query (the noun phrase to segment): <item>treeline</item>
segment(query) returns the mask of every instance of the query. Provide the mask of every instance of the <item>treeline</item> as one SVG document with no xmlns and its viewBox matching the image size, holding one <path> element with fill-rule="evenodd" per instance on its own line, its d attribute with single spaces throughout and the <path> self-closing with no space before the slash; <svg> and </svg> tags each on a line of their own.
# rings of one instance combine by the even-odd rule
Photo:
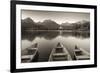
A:
<svg viewBox="0 0 100 73">
<path fill-rule="evenodd" d="M 84 30 L 89 31 L 90 29 L 90 22 L 88 21 L 82 21 L 74 23 L 66 23 L 58 24 L 54 21 L 50 20 L 45 20 L 42 22 L 36 22 L 38 23 L 34 22 L 31 18 L 27 18 L 23 20 L 21 20 L 21 27 L 22 31 L 27 30 L 77 30 L 86 31 Z"/>
<path fill-rule="evenodd" d="M 67 26 L 68 22 L 67 24 L 63 24 L 61 25 L 64 30 L 76 30 L 85 31 L 89 31 L 90 29 L 90 22 L 88 21 L 79 21 L 81 22 L 71 23 L 68 25 Z"/>
</svg>

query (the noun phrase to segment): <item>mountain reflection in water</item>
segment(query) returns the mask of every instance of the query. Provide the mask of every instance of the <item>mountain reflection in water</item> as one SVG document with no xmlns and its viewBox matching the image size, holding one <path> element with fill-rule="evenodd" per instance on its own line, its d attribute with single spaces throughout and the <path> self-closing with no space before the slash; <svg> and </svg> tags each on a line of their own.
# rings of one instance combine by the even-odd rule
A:
<svg viewBox="0 0 100 73">
<path fill-rule="evenodd" d="M 75 31 L 77 32 L 73 31 L 67 31 L 63 30 L 65 31 L 61 30 L 63 31 L 59 30 L 58 32 L 58 30 L 54 30 L 53 32 L 53 30 L 49 31 L 48 30 L 44 31 L 37 31 L 33 30 L 35 31 L 29 31 L 23 32 L 21 38 L 22 36 L 22 53 L 23 53 L 25 49 L 26 51 L 26 48 L 35 43 L 38 43 L 39 59 L 37 60 L 40 62 L 48 61 L 49 56 L 53 48 L 56 47 L 57 43 L 59 42 L 63 44 L 67 49 L 72 56 L 73 50 L 75 47 L 75 45 L 77 45 L 82 48 L 88 52 L 90 52 L 90 33 L 87 31 L 82 31 L 84 32 L 80 31 Z"/>
<path fill-rule="evenodd" d="M 42 38 L 46 38 L 44 39 L 50 40 L 55 38 L 60 35 L 60 36 L 65 37 L 70 37 L 70 36 L 82 39 L 89 38 L 90 37 L 90 33 L 88 32 L 80 32 L 66 31 L 26 31 L 28 32 L 23 32 L 22 35 L 22 40 L 27 39 L 27 40 L 32 41 L 37 37 Z"/>
</svg>

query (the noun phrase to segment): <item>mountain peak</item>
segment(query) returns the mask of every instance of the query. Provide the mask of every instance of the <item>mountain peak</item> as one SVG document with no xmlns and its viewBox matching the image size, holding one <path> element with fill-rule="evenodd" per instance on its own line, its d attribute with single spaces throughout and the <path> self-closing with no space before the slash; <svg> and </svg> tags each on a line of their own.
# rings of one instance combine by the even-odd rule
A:
<svg viewBox="0 0 100 73">
<path fill-rule="evenodd" d="M 53 20 L 49 19 L 45 20 L 42 22 L 55 22 Z"/>
<path fill-rule="evenodd" d="M 34 23 L 34 21 L 29 17 L 27 18 L 25 18 L 24 21 L 27 22 Z"/>
<path fill-rule="evenodd" d="M 88 22 L 90 22 L 86 20 L 82 20 L 82 21 L 75 22 L 78 24 L 83 24 Z"/>
<path fill-rule="evenodd" d="M 71 23 L 67 22 L 63 23 L 62 22 L 61 26 L 70 26 Z"/>
</svg>

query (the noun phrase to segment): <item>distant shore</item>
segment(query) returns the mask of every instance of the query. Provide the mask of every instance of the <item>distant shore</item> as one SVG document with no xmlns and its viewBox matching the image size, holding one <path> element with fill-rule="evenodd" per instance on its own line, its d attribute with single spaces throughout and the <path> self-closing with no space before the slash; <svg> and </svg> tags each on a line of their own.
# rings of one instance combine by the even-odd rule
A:
<svg viewBox="0 0 100 73">
<path fill-rule="evenodd" d="M 23 30 L 26 31 L 30 31 L 28 32 L 37 31 L 60 31 L 73 32 L 91 32 L 88 30 Z"/>
</svg>

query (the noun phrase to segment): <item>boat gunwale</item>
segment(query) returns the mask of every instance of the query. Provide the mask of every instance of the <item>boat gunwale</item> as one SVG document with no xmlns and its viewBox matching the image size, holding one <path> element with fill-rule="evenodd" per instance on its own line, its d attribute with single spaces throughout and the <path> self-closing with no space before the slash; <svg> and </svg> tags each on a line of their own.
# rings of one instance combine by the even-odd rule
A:
<svg viewBox="0 0 100 73">
<path fill-rule="evenodd" d="M 81 60 L 77 57 L 83 56 L 87 56 L 89 58 L 91 56 L 87 53 L 89 52 L 87 52 L 81 48 L 77 48 L 79 49 L 74 49 L 74 55 L 76 59 L 77 60 Z M 76 55 L 76 51 L 79 50 L 83 53 L 80 55 Z"/>
<path fill-rule="evenodd" d="M 68 51 L 63 45 L 63 44 L 60 43 L 62 49 L 64 49 L 64 54 L 65 52 L 67 56 L 68 54 L 68 59 L 69 57 L 71 61 L 72 59 Z M 54 61 L 52 60 L 51 59 L 55 49 L 59 47 L 55 46 L 57 47 L 53 48 L 50 54 L 48 62 L 49 61 Z"/>
</svg>

